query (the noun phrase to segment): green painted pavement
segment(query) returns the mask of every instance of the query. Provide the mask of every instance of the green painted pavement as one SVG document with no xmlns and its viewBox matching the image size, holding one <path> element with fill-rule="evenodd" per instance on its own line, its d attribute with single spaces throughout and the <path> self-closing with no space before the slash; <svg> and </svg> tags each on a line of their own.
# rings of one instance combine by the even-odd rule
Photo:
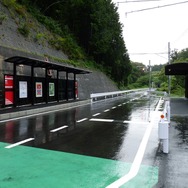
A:
<svg viewBox="0 0 188 188">
<path fill-rule="evenodd" d="M 8 145 L 4 143 L 0 143 L 0 188 L 70 188 L 101 188 L 105 187 L 129 172 L 131 164 L 113 160 L 92 157 L 80 155 L 61 152 L 40 149 L 29 147 L 21 146 L 10 149 L 3 148 Z M 158 180 L 158 170 L 156 167 L 152 167 L 142 166 L 137 177 L 132 180 L 122 187 L 138 187 L 137 184 L 140 187 L 149 188 L 156 184 Z"/>
</svg>

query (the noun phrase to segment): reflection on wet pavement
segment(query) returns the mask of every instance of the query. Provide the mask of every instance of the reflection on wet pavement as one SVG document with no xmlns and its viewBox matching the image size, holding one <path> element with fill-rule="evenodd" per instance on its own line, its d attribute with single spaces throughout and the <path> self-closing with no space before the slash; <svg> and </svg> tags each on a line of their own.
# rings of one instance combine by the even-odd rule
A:
<svg viewBox="0 0 188 188">
<path fill-rule="evenodd" d="M 72 110 L 68 111 L 63 111 L 62 113 L 58 112 L 59 113 L 52 113 L 48 115 L 41 116 L 37 116 L 32 118 L 29 118 L 6 122 L 5 124 L 0 126 L 0 141 L 3 142 L 11 143 L 18 142 L 21 140 L 23 140 L 31 137 L 35 138 L 35 139 L 32 144 L 32 145 L 36 146 L 43 143 L 47 143 L 52 140 L 56 138 L 59 134 L 66 132 L 66 130 L 59 131 L 58 133 L 51 133 L 50 131 L 54 129 L 64 125 L 65 124 L 67 124 L 69 130 L 74 129 L 75 125 L 75 116 L 76 110 Z"/>
<path fill-rule="evenodd" d="M 180 140 L 179 144 L 184 144 L 188 145 L 188 117 L 172 117 L 172 122 L 173 120 L 176 124 L 175 129 L 177 129 L 179 131 L 178 135 L 179 139 L 180 137 L 179 142 Z"/>
<path fill-rule="evenodd" d="M 35 116 L 7 122 L 0 125 L 0 142 L 12 143 L 16 143 L 29 138 L 35 138 L 26 144 L 25 145 L 47 149 L 67 152 L 86 155 L 119 160 L 125 160 L 125 158 L 131 161 L 134 157 L 141 140 L 146 128 L 146 124 L 131 123 L 127 122 L 123 123 L 124 120 L 138 122 L 147 122 L 151 112 L 154 108 L 158 100 L 159 99 L 154 97 L 150 100 L 146 97 L 140 98 L 138 97 L 130 101 L 127 98 L 97 103 L 71 109 L 64 111 L 60 111 L 48 114 Z M 95 118 L 110 119 L 114 119 L 114 123 L 99 122 L 89 121 L 89 119 L 93 117 L 94 114 Z M 132 139 L 134 134 L 134 140 Z"/>
</svg>

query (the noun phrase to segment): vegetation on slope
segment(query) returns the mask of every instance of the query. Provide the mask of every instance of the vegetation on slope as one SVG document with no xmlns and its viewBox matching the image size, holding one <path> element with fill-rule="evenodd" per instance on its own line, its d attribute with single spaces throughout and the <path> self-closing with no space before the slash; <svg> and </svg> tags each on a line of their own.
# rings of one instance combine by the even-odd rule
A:
<svg viewBox="0 0 188 188">
<path fill-rule="evenodd" d="M 72 62 L 79 62 L 78 64 L 82 66 L 90 66 L 95 64 L 95 67 L 100 68 L 120 86 L 126 86 L 128 82 L 128 77 L 131 72 L 131 66 L 129 58 L 122 35 L 122 26 L 119 21 L 119 17 L 116 6 L 109 0 L 104 1 L 102 0 L 74 0 L 64 1 L 42 0 L 38 1 L 28 0 L 1 0 L 4 4 L 10 10 L 14 8 L 21 18 L 21 22 L 18 29 L 20 33 L 26 37 L 30 35 L 31 22 L 27 17 L 28 12 L 33 15 L 36 19 L 50 30 L 53 35 L 47 36 L 43 33 L 37 33 L 34 40 L 47 40 L 49 44 L 58 50 L 61 50 L 66 53 Z"/>
<path fill-rule="evenodd" d="M 130 62 L 129 58 L 122 35 L 122 26 L 119 21 L 119 17 L 115 5 L 109 0 L 74 0 L 64 1 L 42 0 L 38 1 L 28 0 L 0 0 L 7 7 L 17 23 L 19 32 L 25 37 L 31 37 L 32 33 L 32 29 L 36 29 L 34 24 L 28 15 L 29 13 L 33 16 L 48 29 L 52 33 L 35 32 L 34 41 L 42 43 L 47 41 L 51 46 L 58 50 L 60 50 L 67 54 L 69 58 L 68 62 L 76 66 L 80 66 L 89 68 L 94 67 L 103 71 L 117 83 L 121 87 L 128 85 L 128 88 L 135 88 L 148 87 L 149 83 L 149 68 L 142 63 Z M 161 91 L 168 91 L 168 78 L 164 73 L 164 65 L 154 65 L 152 68 L 151 82 L 153 87 L 157 88 Z M 184 76 L 171 76 L 171 93 L 179 96 L 184 94 L 184 85 L 185 81 Z M 188 49 L 185 49 L 179 52 L 174 51 L 171 56 L 171 63 L 186 62 L 188 59 Z M 0 23 L 1 23 L 8 18 L 4 13 L 0 13 Z M 16 12 L 19 16 L 19 18 L 14 14 Z"/>
</svg>

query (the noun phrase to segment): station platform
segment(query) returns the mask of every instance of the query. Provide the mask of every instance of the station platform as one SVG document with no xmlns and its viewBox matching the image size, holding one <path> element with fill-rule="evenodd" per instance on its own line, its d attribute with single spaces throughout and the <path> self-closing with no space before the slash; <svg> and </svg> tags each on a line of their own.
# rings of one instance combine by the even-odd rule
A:
<svg viewBox="0 0 188 188">
<path fill-rule="evenodd" d="M 1 108 L 0 111 L 0 121 L 15 118 L 32 115 L 46 112 L 47 113 L 51 113 L 49 112 L 62 109 L 67 109 L 73 107 L 75 107 L 81 105 L 88 104 L 91 102 L 90 99 L 86 99 L 88 100 L 72 100 L 60 102 L 55 102 L 40 104 L 23 106 L 13 107 Z"/>
<path fill-rule="evenodd" d="M 159 168 L 159 172 L 158 183 L 155 188 L 170 188 L 168 187 L 175 188 L 186 188 L 188 184 L 188 149 L 188 100 L 184 98 L 171 98 L 171 121 L 169 129 L 169 153 L 167 154 L 163 154 L 161 150 L 157 153 L 156 160 L 156 164 Z"/>
</svg>

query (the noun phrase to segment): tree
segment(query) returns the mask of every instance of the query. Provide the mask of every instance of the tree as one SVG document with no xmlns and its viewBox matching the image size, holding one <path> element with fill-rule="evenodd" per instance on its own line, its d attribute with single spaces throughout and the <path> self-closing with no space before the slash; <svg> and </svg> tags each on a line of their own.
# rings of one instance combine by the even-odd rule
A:
<svg viewBox="0 0 188 188">
<path fill-rule="evenodd" d="M 88 57 L 93 60 L 115 81 L 120 85 L 126 85 L 127 83 L 128 77 L 131 71 L 130 59 L 129 58 L 122 34 L 122 26 L 119 20 L 119 16 L 117 12 L 117 7 L 113 4 L 111 0 L 68 0 L 70 1 L 62 0 L 57 1 L 51 0 L 34 0 L 36 1 L 28 0 L 19 0 L 22 1 L 29 1 L 31 5 L 37 5 L 40 11 L 47 16 L 52 18 L 57 21 L 63 32 L 58 32 L 59 35 L 61 35 L 69 33 L 73 34 L 75 39 L 81 47 L 83 47 Z M 65 38 L 65 35 L 60 37 Z M 71 58 L 75 58 L 72 55 Z"/>
</svg>

